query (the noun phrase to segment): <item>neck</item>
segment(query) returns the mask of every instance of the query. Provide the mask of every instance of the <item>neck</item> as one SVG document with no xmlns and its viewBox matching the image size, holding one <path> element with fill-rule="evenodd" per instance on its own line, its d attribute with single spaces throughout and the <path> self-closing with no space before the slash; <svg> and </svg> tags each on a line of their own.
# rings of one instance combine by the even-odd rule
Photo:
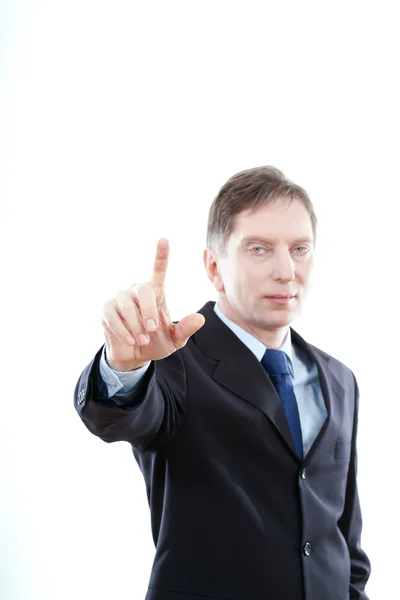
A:
<svg viewBox="0 0 400 600">
<path fill-rule="evenodd" d="M 223 297 L 220 297 L 218 301 L 219 306 L 222 312 L 227 318 L 252 335 L 268 348 L 273 349 L 279 349 L 285 341 L 289 331 L 289 326 L 258 326 L 257 323 L 244 320 L 231 306 Z"/>
</svg>

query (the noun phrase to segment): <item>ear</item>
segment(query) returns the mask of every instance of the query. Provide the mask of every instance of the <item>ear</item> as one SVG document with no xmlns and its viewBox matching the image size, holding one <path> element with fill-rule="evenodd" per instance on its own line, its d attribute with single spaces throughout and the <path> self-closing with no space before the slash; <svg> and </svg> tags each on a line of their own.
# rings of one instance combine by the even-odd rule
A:
<svg viewBox="0 0 400 600">
<path fill-rule="evenodd" d="M 218 264 L 218 259 L 217 255 L 214 251 L 209 248 L 205 248 L 203 255 L 203 259 L 204 263 L 207 273 L 208 277 L 216 290 L 220 292 L 224 291 L 224 287 Z"/>
</svg>

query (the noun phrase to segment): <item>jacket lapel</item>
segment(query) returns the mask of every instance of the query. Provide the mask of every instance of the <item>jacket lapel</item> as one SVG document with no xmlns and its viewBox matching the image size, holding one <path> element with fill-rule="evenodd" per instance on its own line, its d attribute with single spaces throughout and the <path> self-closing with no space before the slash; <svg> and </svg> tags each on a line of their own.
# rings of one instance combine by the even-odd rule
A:
<svg viewBox="0 0 400 600">
<path fill-rule="evenodd" d="M 199 312 L 205 317 L 206 321 L 203 327 L 194 334 L 193 340 L 197 347 L 207 356 L 218 363 L 212 375 L 213 379 L 231 392 L 260 409 L 272 423 L 297 460 L 300 460 L 296 452 L 291 434 L 279 396 L 270 378 L 256 357 L 224 323 L 218 317 L 213 310 L 215 302 L 208 302 Z M 296 332 L 291 327 L 292 342 L 301 346 L 308 352 L 317 365 L 318 369 L 322 392 L 327 410 L 328 416 L 311 449 L 306 458 L 307 462 L 318 444 L 324 436 L 329 423 L 331 411 L 332 393 L 339 396 L 343 396 L 343 389 L 337 380 L 331 378 L 328 368 L 329 356 L 326 360 Z"/>
<path fill-rule="evenodd" d="M 296 456 L 296 452 L 285 414 L 283 410 L 279 396 L 272 382 L 264 369 L 256 357 L 226 325 L 218 318 L 213 309 L 215 302 L 209 302 L 198 312 L 204 315 L 206 321 L 203 327 L 194 334 L 194 343 L 206 356 L 217 361 L 217 366 L 212 376 L 218 383 L 236 395 L 260 409 L 270 420 L 278 431 L 285 442 Z"/>
</svg>

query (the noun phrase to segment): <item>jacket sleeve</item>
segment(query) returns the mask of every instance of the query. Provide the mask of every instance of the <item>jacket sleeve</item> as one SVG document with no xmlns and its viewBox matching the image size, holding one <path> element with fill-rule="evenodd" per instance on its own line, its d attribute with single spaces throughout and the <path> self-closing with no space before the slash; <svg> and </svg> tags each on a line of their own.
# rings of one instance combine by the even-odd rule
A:
<svg viewBox="0 0 400 600">
<path fill-rule="evenodd" d="M 343 513 L 339 521 L 339 526 L 347 542 L 349 550 L 351 565 L 351 571 L 349 595 L 349 600 L 369 600 L 364 589 L 369 578 L 371 569 L 370 562 L 366 554 L 361 547 L 362 518 L 357 485 L 357 436 L 359 404 L 359 390 L 356 379 L 353 374 L 355 387 L 355 400 L 354 419 L 351 455 L 347 482 L 345 506 Z"/>
<path fill-rule="evenodd" d="M 114 370 L 108 365 L 106 358 L 106 348 L 103 346 L 99 364 L 100 375 L 107 387 L 107 391 L 110 398 L 116 394 L 120 397 L 124 396 L 130 398 L 131 393 L 141 381 L 151 363 L 150 361 L 143 366 L 133 371 L 122 372 Z"/>
<path fill-rule="evenodd" d="M 89 431 L 106 442 L 127 441 L 140 450 L 144 450 L 154 445 L 160 444 L 174 435 L 178 429 L 184 416 L 186 400 L 186 374 L 184 362 L 179 351 L 160 361 L 152 362 L 140 383 L 132 393 L 131 398 L 114 396 L 109 398 L 107 387 L 100 375 L 99 364 L 103 346 L 80 375 L 74 391 L 74 405 L 81 419 Z"/>
</svg>

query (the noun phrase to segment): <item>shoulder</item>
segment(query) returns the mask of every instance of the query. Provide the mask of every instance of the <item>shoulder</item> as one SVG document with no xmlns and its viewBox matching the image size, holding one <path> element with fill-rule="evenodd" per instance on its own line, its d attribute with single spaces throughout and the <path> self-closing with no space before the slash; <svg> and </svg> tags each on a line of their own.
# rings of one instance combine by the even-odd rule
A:
<svg viewBox="0 0 400 600">
<path fill-rule="evenodd" d="M 329 353 L 314 345 L 309 343 L 309 347 L 313 350 L 313 352 L 320 356 L 320 358 L 330 365 L 333 368 L 338 369 L 343 372 L 352 373 L 352 369 L 338 358 Z"/>
</svg>

